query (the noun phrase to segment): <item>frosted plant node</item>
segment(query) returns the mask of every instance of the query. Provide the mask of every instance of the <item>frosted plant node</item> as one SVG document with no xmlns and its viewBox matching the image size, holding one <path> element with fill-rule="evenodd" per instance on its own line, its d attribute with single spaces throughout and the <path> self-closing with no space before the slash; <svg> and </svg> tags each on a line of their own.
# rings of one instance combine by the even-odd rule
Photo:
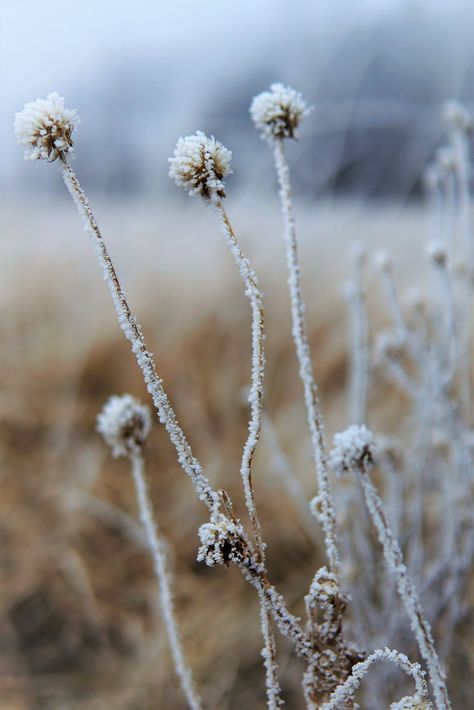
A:
<svg viewBox="0 0 474 710">
<path fill-rule="evenodd" d="M 197 195 L 209 199 L 213 197 L 225 197 L 225 189 L 224 178 L 231 173 L 231 163 L 232 153 L 213 137 L 207 137 L 202 131 L 197 131 L 194 135 L 179 138 L 173 155 L 169 160 L 170 165 L 169 175 L 178 185 L 183 187 L 192 195 Z"/>
<path fill-rule="evenodd" d="M 373 462 L 375 439 L 371 431 L 366 426 L 350 425 L 345 431 L 335 434 L 333 441 L 333 447 L 330 456 L 330 464 L 336 472 L 342 473 L 367 465 L 371 465 Z"/>
<path fill-rule="evenodd" d="M 114 395 L 108 400 L 97 418 L 97 429 L 111 449 L 114 457 L 127 456 L 135 446 L 142 446 L 149 432 L 151 424 L 150 412 L 148 407 L 139 403 L 135 398 L 128 394 L 120 395 Z"/>
<path fill-rule="evenodd" d="M 71 152 L 73 145 L 72 135 L 79 121 L 76 111 L 64 108 L 64 99 L 55 92 L 49 94 L 46 99 L 39 99 L 35 101 L 26 103 L 23 110 L 15 115 L 14 128 L 15 134 L 19 144 L 25 146 L 24 160 L 47 160 L 51 162 L 55 160 L 63 153 Z"/>
<path fill-rule="evenodd" d="M 244 542 L 243 538 L 244 532 L 241 525 L 220 514 L 217 519 L 208 523 L 202 525 L 199 529 L 199 536 L 201 545 L 198 551 L 197 560 L 203 561 L 209 566 L 221 565 L 223 564 L 227 565 L 231 562 L 238 562 L 242 560 L 244 552 Z"/>
<path fill-rule="evenodd" d="M 309 111 L 308 107 L 301 94 L 292 88 L 279 83 L 275 83 L 270 86 L 270 91 L 265 91 L 254 97 L 250 109 L 250 113 L 255 125 L 266 140 L 289 138 L 295 138 L 297 129 L 302 119 Z"/>
</svg>

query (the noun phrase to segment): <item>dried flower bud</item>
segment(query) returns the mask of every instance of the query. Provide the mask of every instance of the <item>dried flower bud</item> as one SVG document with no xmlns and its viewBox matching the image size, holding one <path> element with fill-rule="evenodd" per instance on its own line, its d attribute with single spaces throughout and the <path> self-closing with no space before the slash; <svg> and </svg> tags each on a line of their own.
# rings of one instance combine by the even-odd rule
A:
<svg viewBox="0 0 474 710">
<path fill-rule="evenodd" d="M 142 446 L 149 432 L 151 424 L 150 412 L 148 407 L 139 403 L 135 398 L 127 394 L 119 396 L 115 395 L 110 398 L 97 418 L 97 430 L 112 449 L 113 456 L 127 456 L 136 446 Z"/>
<path fill-rule="evenodd" d="M 309 111 L 306 103 L 299 92 L 280 83 L 275 83 L 270 86 L 270 91 L 265 91 L 254 97 L 250 109 L 252 119 L 264 138 L 268 140 L 288 138 L 294 138 L 298 127 L 302 119 Z"/>
<path fill-rule="evenodd" d="M 198 131 L 193 135 L 179 139 L 173 155 L 169 160 L 170 166 L 169 175 L 178 185 L 183 187 L 192 195 L 198 195 L 207 199 L 215 197 L 225 197 L 224 177 L 231 173 L 230 169 L 232 153 L 213 137 L 207 137 L 202 131 Z"/>
<path fill-rule="evenodd" d="M 350 425 L 345 431 L 335 434 L 333 441 L 333 446 L 329 460 L 330 464 L 336 472 L 343 473 L 349 471 L 354 468 L 359 468 L 373 464 L 375 439 L 371 431 L 364 426 Z"/>
<path fill-rule="evenodd" d="M 391 330 L 387 330 L 382 332 L 377 336 L 374 347 L 374 360 L 376 364 L 383 364 L 387 359 L 390 360 L 399 359 L 403 354 L 406 345 L 404 336 L 399 332 Z"/>
<path fill-rule="evenodd" d="M 209 566 L 220 565 L 224 564 L 227 565 L 231 562 L 238 562 L 242 560 L 244 553 L 244 532 L 242 526 L 238 523 L 232 521 L 221 513 L 217 519 L 208 523 L 202 525 L 199 529 L 199 536 L 201 545 L 198 551 L 197 560 L 205 562 Z"/>
<path fill-rule="evenodd" d="M 427 254 L 430 260 L 438 266 L 445 266 L 447 262 L 447 250 L 445 244 L 438 240 L 427 243 Z"/>
<path fill-rule="evenodd" d="M 35 160 L 42 159 L 50 161 L 56 160 L 60 154 L 70 152 L 73 145 L 72 134 L 79 121 L 75 110 L 64 109 L 64 98 L 59 97 L 57 93 L 50 93 L 46 99 L 39 99 L 33 102 L 26 103 L 23 110 L 15 115 L 14 130 L 18 142 L 25 147 L 24 160 Z"/>
<path fill-rule="evenodd" d="M 467 132 L 472 128 L 472 117 L 466 108 L 459 101 L 451 100 L 444 104 L 443 109 L 443 118 L 448 127 L 458 129 Z"/>
</svg>

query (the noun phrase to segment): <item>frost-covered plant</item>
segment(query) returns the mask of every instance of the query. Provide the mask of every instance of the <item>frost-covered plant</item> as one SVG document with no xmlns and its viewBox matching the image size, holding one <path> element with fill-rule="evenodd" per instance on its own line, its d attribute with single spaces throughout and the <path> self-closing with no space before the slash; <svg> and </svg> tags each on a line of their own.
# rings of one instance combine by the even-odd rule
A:
<svg viewBox="0 0 474 710">
<path fill-rule="evenodd" d="M 326 460 L 324 431 L 317 390 L 312 364 L 305 317 L 305 306 L 302 294 L 295 220 L 293 210 L 288 161 L 285 154 L 284 139 L 295 137 L 295 131 L 303 117 L 307 112 L 307 107 L 300 94 L 289 87 L 284 87 L 280 84 L 273 84 L 269 92 L 264 92 L 253 99 L 250 112 L 256 126 L 273 150 L 275 164 L 280 190 L 281 205 L 284 221 L 284 232 L 292 322 L 292 330 L 299 366 L 300 376 L 303 384 L 306 409 L 318 484 L 317 507 L 319 520 L 323 528 L 326 551 L 331 571 L 338 575 L 339 565 L 339 553 L 335 511 L 330 487 Z"/>
<path fill-rule="evenodd" d="M 19 143 L 24 146 L 24 154 L 25 160 L 35 160 L 42 159 L 50 161 L 54 161 L 63 154 L 72 152 L 73 142 L 72 135 L 79 121 L 76 111 L 64 108 L 64 99 L 55 92 L 48 94 L 47 99 L 38 99 L 32 102 L 26 103 L 24 109 L 15 115 L 14 131 Z"/>
<path fill-rule="evenodd" d="M 207 137 L 202 131 L 198 131 L 193 135 L 179 139 L 173 155 L 169 160 L 170 165 L 169 172 L 171 178 L 179 185 L 183 187 L 192 195 L 198 195 L 205 198 L 220 197 L 225 197 L 225 191 L 224 178 L 231 173 L 231 152 L 213 137 Z"/>
<path fill-rule="evenodd" d="M 384 554 L 390 573 L 394 575 L 398 592 L 407 612 L 412 629 L 416 637 L 420 653 L 427 665 L 429 671 L 431 684 L 437 708 L 444 710 L 451 708 L 445 682 L 445 672 L 441 665 L 435 648 L 430 625 L 426 619 L 414 585 L 408 573 L 400 546 L 393 534 L 389 523 L 383 502 L 370 478 L 369 473 L 374 461 L 374 437 L 366 427 L 353 425 L 344 431 L 335 435 L 330 460 L 336 471 L 340 473 L 350 472 L 356 475 L 364 494 L 366 505 L 377 531 L 379 540 L 383 547 Z"/>
<path fill-rule="evenodd" d="M 309 113 L 308 107 L 301 94 L 291 87 L 279 83 L 275 83 L 270 86 L 270 91 L 265 91 L 254 97 L 250 109 L 252 119 L 264 138 L 268 140 L 288 138 L 294 138 L 302 118 Z"/>
<path fill-rule="evenodd" d="M 350 285 L 352 385 L 349 429 L 335 437 L 333 451 L 328 462 L 323 423 L 307 334 L 285 139 L 293 138 L 308 109 L 300 93 L 278 83 L 252 101 L 251 114 L 256 125 L 273 150 L 282 206 L 294 342 L 302 381 L 319 491 L 308 509 L 323 527 L 327 564 L 317 570 L 305 599 L 305 623 L 288 611 L 285 600 L 269 581 L 252 480 L 252 462 L 262 429 L 264 356 L 263 299 L 254 270 L 242 251 L 223 203 L 226 177 L 231 173 L 231 153 L 222 144 L 200 132 L 179 141 L 170 163 L 170 176 L 191 194 L 198 196 L 218 215 L 220 227 L 241 275 L 252 312 L 251 331 L 252 349 L 249 432 L 242 451 L 241 474 L 251 526 L 250 533 L 236 515 L 229 495 L 212 487 L 177 421 L 138 322 L 132 312 L 97 223 L 69 159 L 78 118 L 55 93 L 26 106 L 15 118 L 15 131 L 28 159 L 56 160 L 95 247 L 123 331 L 131 346 L 158 414 L 176 450 L 178 460 L 210 514 L 199 530 L 198 559 L 210 566 L 234 564 L 259 595 L 268 708 L 275 709 L 282 705 L 272 621 L 289 640 L 296 655 L 304 661 L 303 690 L 307 708 L 357 708 L 354 695 L 364 675 L 376 660 L 389 660 L 364 696 L 370 708 L 379 707 L 391 685 L 393 662 L 415 680 L 415 693 L 391 705 L 394 710 L 430 708 L 432 699 L 437 710 L 450 708 L 443 671 L 420 599 L 436 633 L 442 661 L 451 656 L 455 629 L 467 607 L 465 576 L 474 559 L 474 506 L 469 472 L 474 465 L 474 449 L 470 407 L 473 244 L 470 211 L 470 116 L 462 106 L 446 108 L 448 145 L 438 152 L 425 184 L 435 197 L 439 220 L 428 251 L 436 288 L 429 293 L 418 292 L 407 313 L 396 289 L 393 259 L 387 254 L 378 255 L 378 267 L 392 322 L 377 336 L 371 337 L 364 288 L 366 261 L 364 248 L 357 244 L 352 251 L 354 271 Z M 162 604 L 176 666 L 190 707 L 200 707 L 184 657 L 179 660 L 180 645 L 162 544 L 154 523 L 143 470 L 142 447 L 150 425 L 148 411 L 128 395 L 110 399 L 99 418 L 98 427 L 115 454 L 130 458 L 142 520 L 160 584 Z M 372 380 L 387 373 L 411 403 L 409 434 L 399 440 L 377 437 L 377 456 L 369 423 Z M 336 528 L 336 509 L 329 481 L 329 465 L 342 473 L 355 473 L 391 573 L 408 614 L 406 623 L 397 611 L 395 590 L 380 572 L 368 524 L 353 494 L 346 495 L 342 537 Z M 407 626 L 411 626 L 430 677 L 434 698 L 429 698 L 421 669 L 396 650 L 377 650 L 364 660 L 364 654 L 346 640 L 346 626 L 370 649 L 407 642 Z M 302 506 L 302 490 L 271 428 L 272 465 L 298 505 Z M 347 563 L 352 564 L 351 619 L 345 617 L 348 596 L 345 592 Z M 375 463 L 378 467 L 376 482 L 384 488 L 385 506 L 368 472 Z M 341 566 L 341 549 L 351 553 Z"/>
<path fill-rule="evenodd" d="M 177 675 L 189 708 L 193 710 L 201 710 L 202 704 L 194 685 L 192 674 L 183 649 L 173 604 L 173 583 L 167 561 L 165 544 L 159 533 L 154 518 L 144 471 L 143 446 L 149 432 L 151 421 L 149 409 L 130 395 L 125 394 L 120 396 L 112 396 L 107 402 L 97 419 L 97 429 L 111 449 L 114 456 L 123 456 L 129 458 L 140 514 L 140 518 L 144 528 L 147 544 L 153 560 L 155 573 L 159 588 L 159 602 Z"/>
</svg>

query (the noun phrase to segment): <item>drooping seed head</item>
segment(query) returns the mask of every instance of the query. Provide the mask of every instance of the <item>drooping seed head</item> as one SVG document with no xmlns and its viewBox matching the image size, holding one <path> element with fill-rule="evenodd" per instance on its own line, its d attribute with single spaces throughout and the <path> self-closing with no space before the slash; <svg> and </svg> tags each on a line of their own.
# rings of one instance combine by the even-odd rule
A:
<svg viewBox="0 0 474 710">
<path fill-rule="evenodd" d="M 344 473 L 353 469 L 369 465 L 373 463 L 375 441 L 374 436 L 370 430 L 363 425 L 352 425 L 342 432 L 335 434 L 333 441 L 333 446 L 329 460 L 330 464 L 335 471 L 339 473 Z"/>
<path fill-rule="evenodd" d="M 148 407 L 139 403 L 135 398 L 128 394 L 119 396 L 115 395 L 109 398 L 97 418 L 97 429 L 111 449 L 114 457 L 126 456 L 132 452 L 134 448 L 142 446 L 150 430 L 151 422 L 150 412 Z"/>
<path fill-rule="evenodd" d="M 42 160 L 55 161 L 61 153 L 71 152 L 73 145 L 72 135 L 79 121 L 76 111 L 64 108 L 64 99 L 55 92 L 49 94 L 46 99 L 39 99 L 32 102 L 26 103 L 22 111 L 15 114 L 14 129 L 18 142 L 25 147 L 24 160 Z"/>
<path fill-rule="evenodd" d="M 213 137 L 207 137 L 202 131 L 197 131 L 194 135 L 179 138 L 173 155 L 169 160 L 170 165 L 169 174 L 176 184 L 183 187 L 192 195 L 198 195 L 206 199 L 219 198 L 225 197 L 225 191 L 224 178 L 231 173 L 231 163 L 232 153 Z"/>
<path fill-rule="evenodd" d="M 270 86 L 270 91 L 265 91 L 254 97 L 250 109 L 252 119 L 264 138 L 270 141 L 274 139 L 295 138 L 297 129 L 302 119 L 309 111 L 308 107 L 301 94 L 292 88 L 279 83 L 275 83 Z"/>
</svg>

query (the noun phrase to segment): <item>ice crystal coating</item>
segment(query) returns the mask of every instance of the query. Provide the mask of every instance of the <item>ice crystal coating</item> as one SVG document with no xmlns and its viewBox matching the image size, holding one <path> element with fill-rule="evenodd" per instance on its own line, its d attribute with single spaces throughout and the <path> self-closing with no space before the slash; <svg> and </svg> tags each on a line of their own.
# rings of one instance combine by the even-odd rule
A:
<svg viewBox="0 0 474 710">
<path fill-rule="evenodd" d="M 128 394 L 120 395 L 114 395 L 107 401 L 97 419 L 97 430 L 112 449 L 112 453 L 116 457 L 128 455 L 134 446 L 142 446 L 149 432 L 151 424 L 150 412 L 148 407 L 139 403 L 135 398 Z"/>
<path fill-rule="evenodd" d="M 350 471 L 351 469 L 366 465 L 370 465 L 373 461 L 373 456 L 375 440 L 371 431 L 366 426 L 352 425 L 342 432 L 335 434 L 333 441 L 333 448 L 330 455 L 330 464 L 339 473 Z"/>
<path fill-rule="evenodd" d="M 231 173 L 231 163 L 232 153 L 212 136 L 208 137 L 201 131 L 197 131 L 194 135 L 179 138 L 173 155 L 169 160 L 170 165 L 169 175 L 178 185 L 183 187 L 192 195 L 198 195 L 208 199 L 215 197 L 225 197 L 225 190 L 224 177 Z"/>
<path fill-rule="evenodd" d="M 467 132 L 472 128 L 472 117 L 466 108 L 459 102 L 455 100 L 450 100 L 445 103 L 443 107 L 443 117 L 447 126 Z"/>
<path fill-rule="evenodd" d="M 64 108 L 64 99 L 55 92 L 48 94 L 47 99 L 39 99 L 35 101 L 26 103 L 23 110 L 15 114 L 14 129 L 18 142 L 25 147 L 24 160 L 37 160 L 42 159 L 50 161 L 56 160 L 60 154 L 72 151 L 73 142 L 72 137 L 75 128 L 79 121 L 76 111 Z"/>
<path fill-rule="evenodd" d="M 267 140 L 289 138 L 294 138 L 298 127 L 302 119 L 309 111 L 308 107 L 301 94 L 292 88 L 279 83 L 275 83 L 270 86 L 270 91 L 265 91 L 254 97 L 250 109 L 250 114 L 257 128 Z"/>
<path fill-rule="evenodd" d="M 220 565 L 224 564 L 227 565 L 231 562 L 238 562 L 242 560 L 243 552 L 243 537 L 244 533 L 241 525 L 220 514 L 217 519 L 208 523 L 202 525 L 199 529 L 199 536 L 201 543 L 197 557 L 197 561 L 203 561 L 209 566 Z"/>
</svg>

